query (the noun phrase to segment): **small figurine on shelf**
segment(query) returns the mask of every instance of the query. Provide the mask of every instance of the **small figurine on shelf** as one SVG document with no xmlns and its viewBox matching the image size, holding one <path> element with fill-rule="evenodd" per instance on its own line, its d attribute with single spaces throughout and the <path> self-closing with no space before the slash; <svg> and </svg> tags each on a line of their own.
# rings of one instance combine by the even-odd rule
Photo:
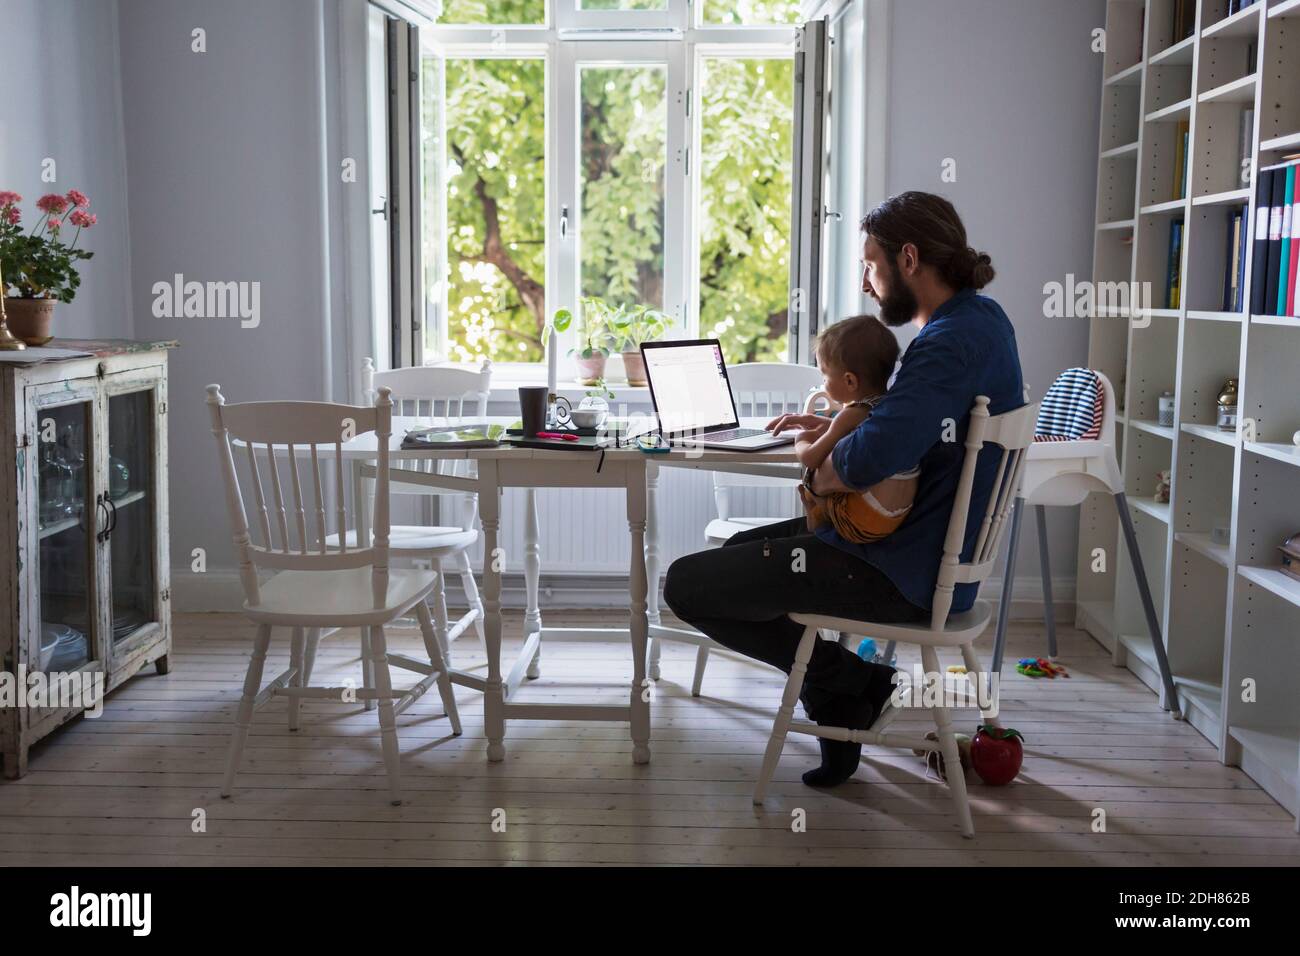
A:
<svg viewBox="0 0 1300 956">
<path fill-rule="evenodd" d="M 1170 471 L 1160 471 L 1156 473 L 1156 486 L 1153 499 L 1157 503 L 1170 503 L 1171 486 Z"/>
<path fill-rule="evenodd" d="M 1287 538 L 1279 549 L 1282 554 L 1282 558 L 1280 570 L 1293 579 L 1300 580 L 1300 531 Z"/>
<path fill-rule="evenodd" d="M 1220 429 L 1227 431 L 1235 431 L 1237 427 L 1238 407 L 1237 378 L 1230 378 L 1226 382 L 1217 400 L 1217 424 Z"/>
</svg>

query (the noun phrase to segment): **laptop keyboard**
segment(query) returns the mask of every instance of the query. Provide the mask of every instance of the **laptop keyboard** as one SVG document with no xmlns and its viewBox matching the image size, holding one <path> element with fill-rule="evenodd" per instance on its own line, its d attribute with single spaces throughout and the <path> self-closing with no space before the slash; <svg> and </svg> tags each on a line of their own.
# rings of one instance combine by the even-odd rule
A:
<svg viewBox="0 0 1300 956">
<path fill-rule="evenodd" d="M 712 442 L 729 441 L 759 436 L 767 434 L 764 429 L 736 428 L 728 430 L 708 433 L 704 436 L 705 440 Z"/>
</svg>

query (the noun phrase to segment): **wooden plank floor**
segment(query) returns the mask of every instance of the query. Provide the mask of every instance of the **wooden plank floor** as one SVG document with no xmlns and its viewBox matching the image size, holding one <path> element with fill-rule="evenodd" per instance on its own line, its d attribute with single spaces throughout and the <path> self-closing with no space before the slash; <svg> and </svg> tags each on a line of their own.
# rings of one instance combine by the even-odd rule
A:
<svg viewBox="0 0 1300 956">
<path fill-rule="evenodd" d="M 1297 865 L 1300 847 L 1290 816 L 1239 770 L 1219 765 L 1214 749 L 1193 729 L 1158 710 L 1155 697 L 1087 635 L 1065 627 L 1059 637 L 1071 680 L 1031 680 L 1012 673 L 1003 684 L 1003 722 L 1025 733 L 1027 755 L 1021 778 L 1009 788 L 970 786 L 978 836 L 967 841 L 958 834 L 946 791 L 911 754 L 872 748 L 853 782 L 828 793 L 806 788 L 798 778 L 815 760 L 816 741 L 801 736 L 788 742 L 765 808 L 754 809 L 749 796 L 782 686 L 782 674 L 728 655 L 712 656 L 701 699 L 689 697 L 694 648 L 668 645 L 652 705 L 652 763 L 636 767 L 626 725 L 518 720 L 508 726 L 506 763 L 485 762 L 481 695 L 457 687 L 465 734 L 453 739 L 432 692 L 399 719 L 406 804 L 388 804 L 375 716 L 354 705 L 306 702 L 300 732 L 287 732 L 283 699 L 258 712 L 233 800 L 217 796 L 225 749 L 250 645 L 251 628 L 235 615 L 181 615 L 171 675 L 142 674 L 111 695 L 101 719 L 76 721 L 37 747 L 24 780 L 0 782 L 0 862 L 15 865 L 432 864 L 841 865 Z M 547 645 L 542 679 L 521 690 L 520 699 L 623 702 L 631 667 L 626 644 Z M 317 667 L 318 683 L 359 674 L 354 631 L 324 641 Z M 1020 624 L 1012 628 L 1009 659 L 1042 652 L 1041 629 Z M 546 623 L 593 626 L 619 617 L 609 612 L 550 612 Z M 455 644 L 457 666 L 482 669 L 482 653 L 471 634 Z M 392 649 L 418 656 L 421 647 L 416 630 L 393 633 Z M 287 663 L 287 635 L 277 635 L 266 673 L 277 674 Z M 520 615 L 506 620 L 507 651 L 519 647 Z M 973 731 L 978 715 L 960 711 L 958 729 Z M 1091 829 L 1097 807 L 1106 812 L 1106 833 Z M 898 725 L 923 731 L 924 720 L 905 715 Z M 206 820 L 206 832 L 194 833 L 198 810 Z M 807 830 L 791 828 L 801 809 Z"/>
</svg>

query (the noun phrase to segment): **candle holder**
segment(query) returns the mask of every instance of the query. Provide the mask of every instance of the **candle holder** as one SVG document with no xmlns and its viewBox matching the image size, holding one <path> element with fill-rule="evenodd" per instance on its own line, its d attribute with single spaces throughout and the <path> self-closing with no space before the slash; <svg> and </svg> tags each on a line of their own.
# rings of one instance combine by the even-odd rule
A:
<svg viewBox="0 0 1300 956">
<path fill-rule="evenodd" d="M 0 351 L 15 351 L 27 349 L 27 345 L 11 333 L 7 326 L 7 318 L 4 305 L 5 297 L 5 286 L 2 275 L 0 273 Z"/>
</svg>

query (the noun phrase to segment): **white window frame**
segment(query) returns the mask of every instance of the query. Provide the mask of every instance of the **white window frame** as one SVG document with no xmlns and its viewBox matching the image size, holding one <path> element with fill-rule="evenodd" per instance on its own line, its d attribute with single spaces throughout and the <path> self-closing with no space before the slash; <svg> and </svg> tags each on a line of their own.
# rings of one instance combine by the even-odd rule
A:
<svg viewBox="0 0 1300 956">
<path fill-rule="evenodd" d="M 669 0 L 667 11 L 579 11 L 576 0 L 550 0 L 546 25 L 426 25 L 421 28 L 421 49 L 447 58 L 544 56 L 546 61 L 546 206 L 548 222 L 545 279 L 548 314 L 565 307 L 577 314 L 580 273 L 581 211 L 579 172 L 578 68 L 591 63 L 659 62 L 667 65 L 667 163 L 665 169 L 664 310 L 675 317 L 670 337 L 695 337 L 699 322 L 699 247 L 692 216 L 699 197 L 698 153 L 700 64 L 705 57 L 767 58 L 792 57 L 797 26 L 711 26 L 703 24 L 700 0 Z M 499 381 L 544 381 L 546 363 L 500 362 L 493 365 Z M 560 337 L 560 354 L 565 355 L 578 339 L 575 327 Z M 567 238 L 559 236 L 560 213 L 568 208 Z M 449 333 L 445 309 L 439 334 L 444 344 Z"/>
</svg>

